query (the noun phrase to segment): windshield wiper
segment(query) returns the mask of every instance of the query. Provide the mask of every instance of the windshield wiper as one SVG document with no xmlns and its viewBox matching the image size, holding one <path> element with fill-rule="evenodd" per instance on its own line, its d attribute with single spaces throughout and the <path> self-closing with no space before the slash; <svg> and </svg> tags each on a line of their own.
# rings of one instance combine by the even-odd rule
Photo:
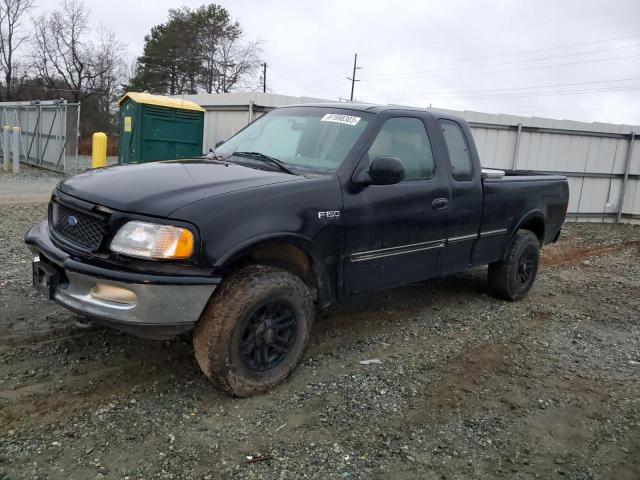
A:
<svg viewBox="0 0 640 480">
<path fill-rule="evenodd" d="M 282 171 L 289 174 L 296 175 L 285 163 L 274 157 L 264 154 L 260 152 L 248 151 L 235 151 L 232 155 L 259 159 L 276 166 Z"/>
</svg>

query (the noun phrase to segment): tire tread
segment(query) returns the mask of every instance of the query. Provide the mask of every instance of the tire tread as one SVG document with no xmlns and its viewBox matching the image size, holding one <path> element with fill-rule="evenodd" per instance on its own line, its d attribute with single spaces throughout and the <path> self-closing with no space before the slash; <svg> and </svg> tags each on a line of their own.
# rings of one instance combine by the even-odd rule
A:
<svg viewBox="0 0 640 480">
<path fill-rule="evenodd" d="M 269 390 L 275 384 L 251 380 L 236 373 L 230 359 L 230 340 L 238 320 L 245 313 L 244 309 L 255 301 L 258 294 L 266 288 L 282 287 L 293 288 L 304 300 L 308 308 L 307 314 L 310 322 L 303 340 L 305 347 L 313 322 L 313 304 L 309 290 L 299 277 L 281 269 L 263 265 L 251 265 L 240 270 L 227 279 L 214 294 L 207 305 L 194 331 L 193 342 L 196 359 L 204 374 L 217 385 L 223 389 L 237 396 L 249 396 Z M 288 367 L 277 383 L 288 376 L 299 363 L 300 358 Z"/>
<path fill-rule="evenodd" d="M 503 260 L 489 264 L 488 273 L 488 280 L 490 288 L 493 294 L 499 298 L 510 301 L 517 301 L 525 297 L 528 291 L 518 292 L 517 287 L 514 283 L 514 269 L 517 269 L 518 254 L 525 245 L 529 243 L 534 243 L 539 250 L 540 243 L 538 237 L 531 231 L 523 229 L 517 231 L 511 243 Z"/>
</svg>

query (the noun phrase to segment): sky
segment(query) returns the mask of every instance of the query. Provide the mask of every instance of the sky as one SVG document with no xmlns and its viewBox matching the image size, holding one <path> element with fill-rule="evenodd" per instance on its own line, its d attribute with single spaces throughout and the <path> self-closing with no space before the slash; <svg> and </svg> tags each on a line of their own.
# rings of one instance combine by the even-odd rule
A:
<svg viewBox="0 0 640 480">
<path fill-rule="evenodd" d="M 360 101 L 580 120 L 640 125 L 640 0 L 424 0 L 420 1 L 336 0 L 311 1 L 299 0 L 218 0 L 240 23 L 247 41 L 262 41 L 264 61 L 268 64 L 267 89 L 274 93 L 336 100 L 349 98 L 354 57 L 357 51 L 359 68 L 356 73 L 355 99 Z M 200 0 L 85 0 L 95 27 L 101 24 L 112 28 L 127 45 L 132 59 L 141 53 L 145 36 L 153 26 L 166 20 L 168 9 L 183 5 L 195 7 L 207 2 Z M 57 0 L 37 0 L 40 9 L 49 10 L 57 5 Z"/>
</svg>

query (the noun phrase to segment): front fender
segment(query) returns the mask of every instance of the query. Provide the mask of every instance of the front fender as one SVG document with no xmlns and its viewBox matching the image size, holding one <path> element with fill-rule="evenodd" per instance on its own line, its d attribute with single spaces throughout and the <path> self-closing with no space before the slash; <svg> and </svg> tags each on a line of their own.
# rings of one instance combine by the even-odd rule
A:
<svg viewBox="0 0 640 480">
<path fill-rule="evenodd" d="M 261 235 L 254 237 L 242 242 L 221 256 L 214 264 L 214 268 L 224 268 L 243 256 L 245 252 L 259 246 L 271 244 L 285 244 L 299 247 L 313 259 L 320 259 L 321 257 L 319 250 L 313 241 L 301 235 L 288 232 L 276 232 L 276 233 Z"/>
<path fill-rule="evenodd" d="M 318 246 L 311 240 L 303 236 L 286 232 L 280 232 L 271 234 L 257 236 L 241 243 L 220 257 L 213 267 L 216 269 L 224 269 L 232 265 L 237 261 L 248 255 L 256 249 L 272 245 L 287 245 L 297 247 L 309 257 L 311 266 L 318 288 L 318 293 L 321 303 L 329 303 L 334 296 L 335 289 L 324 258 Z"/>
<path fill-rule="evenodd" d="M 174 217 L 195 223 L 201 232 L 203 261 L 215 269 L 222 269 L 248 249 L 265 242 L 281 242 L 298 247 L 310 257 L 320 285 L 329 285 L 327 278 L 336 278 L 334 269 L 339 256 L 342 222 L 340 214 L 330 216 L 321 214 L 327 212 L 340 212 L 342 208 L 342 197 L 341 186 L 336 176 L 312 176 L 299 181 L 271 185 L 232 192 L 188 205 L 173 213 Z"/>
</svg>

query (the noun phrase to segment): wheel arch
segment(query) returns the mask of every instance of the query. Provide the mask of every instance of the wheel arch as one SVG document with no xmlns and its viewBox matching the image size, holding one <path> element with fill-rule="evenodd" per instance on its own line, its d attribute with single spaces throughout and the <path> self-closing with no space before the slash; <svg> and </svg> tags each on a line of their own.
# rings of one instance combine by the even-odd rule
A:
<svg viewBox="0 0 640 480">
<path fill-rule="evenodd" d="M 225 270 L 234 271 L 248 264 L 262 264 L 282 268 L 299 277 L 310 289 L 315 301 L 321 305 L 329 304 L 333 296 L 333 288 L 329 279 L 329 275 L 316 244 L 310 239 L 294 234 L 283 233 L 279 234 L 272 234 L 254 238 L 240 244 L 223 256 L 215 263 L 214 267 Z"/>
<path fill-rule="evenodd" d="M 533 210 L 524 215 L 515 225 L 511 232 L 513 236 L 519 229 L 525 229 L 534 233 L 538 237 L 541 246 L 544 243 L 546 230 L 545 214 L 540 210 Z"/>
</svg>

